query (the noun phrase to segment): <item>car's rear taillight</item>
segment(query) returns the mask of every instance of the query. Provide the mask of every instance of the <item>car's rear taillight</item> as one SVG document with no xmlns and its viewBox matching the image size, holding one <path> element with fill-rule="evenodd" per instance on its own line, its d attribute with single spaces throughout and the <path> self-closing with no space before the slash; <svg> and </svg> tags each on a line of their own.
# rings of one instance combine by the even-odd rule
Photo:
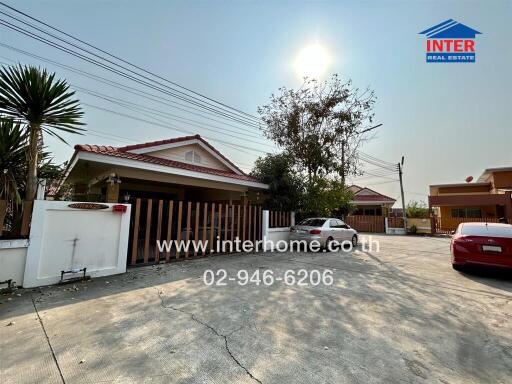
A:
<svg viewBox="0 0 512 384">
<path fill-rule="evenodd" d="M 316 235 L 321 234 L 321 230 L 319 229 L 312 229 L 314 230 L 310 230 L 309 233 L 313 235 Z"/>
</svg>

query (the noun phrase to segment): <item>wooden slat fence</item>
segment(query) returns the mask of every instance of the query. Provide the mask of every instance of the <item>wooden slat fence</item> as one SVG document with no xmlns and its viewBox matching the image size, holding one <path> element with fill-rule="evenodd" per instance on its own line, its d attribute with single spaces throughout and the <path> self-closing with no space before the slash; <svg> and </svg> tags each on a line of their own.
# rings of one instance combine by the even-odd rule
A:
<svg viewBox="0 0 512 384">
<path fill-rule="evenodd" d="M 344 221 L 353 228 L 360 232 L 364 232 L 385 233 L 385 216 L 377 216 L 355 215 L 351 215 L 346 217 L 345 217 Z"/>
<path fill-rule="evenodd" d="M 269 228 L 289 227 L 291 224 L 291 212 L 281 211 L 269 211 Z"/>
<path fill-rule="evenodd" d="M 477 222 L 499 223 L 501 219 L 497 218 L 461 218 L 445 217 L 447 218 L 439 217 L 431 217 L 432 228 L 434 229 L 434 233 L 439 234 L 449 234 L 457 229 L 458 225 L 462 223 Z M 512 223 L 512 218 L 508 218 L 506 223 Z"/>
<path fill-rule="evenodd" d="M 404 221 L 403 217 L 397 217 L 392 216 L 388 217 L 388 227 L 391 228 L 404 228 Z"/>
<path fill-rule="evenodd" d="M 217 241 L 233 240 L 238 237 L 242 241 L 248 240 L 255 241 L 260 240 L 262 235 L 262 206 L 248 205 L 231 205 L 219 202 L 196 202 L 149 199 L 136 199 L 132 207 L 128 262 L 130 266 L 168 262 L 178 259 L 204 256 L 217 251 Z M 158 250 L 157 241 L 190 241 L 190 249 L 178 252 L 174 246 L 169 252 Z M 208 247 L 203 250 L 195 250 L 191 241 L 208 241 Z"/>
</svg>

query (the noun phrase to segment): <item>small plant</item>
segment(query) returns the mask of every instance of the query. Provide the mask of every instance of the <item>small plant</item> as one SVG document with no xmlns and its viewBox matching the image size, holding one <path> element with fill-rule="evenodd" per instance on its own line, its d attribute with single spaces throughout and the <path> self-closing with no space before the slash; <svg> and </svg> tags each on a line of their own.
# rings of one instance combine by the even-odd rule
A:
<svg viewBox="0 0 512 384">
<path fill-rule="evenodd" d="M 426 203 L 422 201 L 415 201 L 413 200 L 408 204 L 406 209 L 407 217 L 412 218 L 424 218 L 428 217 L 428 207 Z"/>
<path fill-rule="evenodd" d="M 412 225 L 409 229 L 409 233 L 412 234 L 417 234 L 417 227 L 414 225 Z"/>
</svg>

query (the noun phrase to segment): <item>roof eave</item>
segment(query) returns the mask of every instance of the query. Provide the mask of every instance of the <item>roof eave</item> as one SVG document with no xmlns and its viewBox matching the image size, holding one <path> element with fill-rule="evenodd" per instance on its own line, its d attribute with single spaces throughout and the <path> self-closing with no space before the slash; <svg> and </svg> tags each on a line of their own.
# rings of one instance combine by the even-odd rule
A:
<svg viewBox="0 0 512 384">
<path fill-rule="evenodd" d="M 156 164 L 133 159 L 122 158 L 104 153 L 95 153 L 82 150 L 75 151 L 74 162 L 66 175 L 64 181 L 68 177 L 73 168 L 79 160 L 93 161 L 139 169 L 146 170 L 168 174 L 172 174 L 206 180 L 210 180 L 230 184 L 241 185 L 253 188 L 267 190 L 269 186 L 254 180 L 249 180 L 232 177 L 225 175 L 219 175 L 208 173 Z"/>
<path fill-rule="evenodd" d="M 490 183 L 488 182 L 482 182 L 476 181 L 478 182 L 470 183 L 455 183 L 443 184 L 439 184 L 429 185 L 429 187 L 437 187 L 435 188 L 442 187 L 452 187 L 477 186 L 490 186 Z"/>
</svg>

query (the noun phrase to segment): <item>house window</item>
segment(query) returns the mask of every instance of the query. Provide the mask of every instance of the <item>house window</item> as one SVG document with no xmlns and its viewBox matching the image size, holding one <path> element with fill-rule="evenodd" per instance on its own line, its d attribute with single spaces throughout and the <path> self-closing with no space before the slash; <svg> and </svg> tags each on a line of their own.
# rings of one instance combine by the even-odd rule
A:
<svg viewBox="0 0 512 384">
<path fill-rule="evenodd" d="M 201 157 L 196 151 L 192 150 L 193 151 L 186 152 L 185 155 L 185 160 L 188 162 L 197 163 L 201 163 Z"/>
<path fill-rule="evenodd" d="M 480 218 L 482 217 L 482 213 L 480 208 L 455 208 L 451 210 L 451 216 L 455 218 Z"/>
</svg>

